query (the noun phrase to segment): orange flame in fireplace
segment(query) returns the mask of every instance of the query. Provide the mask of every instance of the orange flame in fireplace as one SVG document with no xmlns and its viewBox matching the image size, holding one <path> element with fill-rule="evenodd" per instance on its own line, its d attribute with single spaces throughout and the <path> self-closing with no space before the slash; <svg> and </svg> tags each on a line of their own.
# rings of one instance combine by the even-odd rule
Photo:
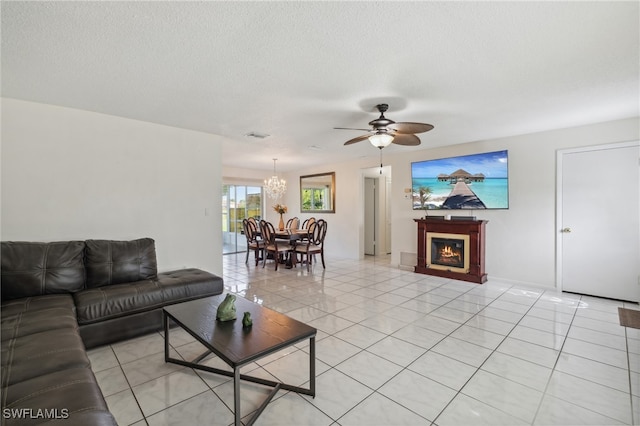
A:
<svg viewBox="0 0 640 426">
<path fill-rule="evenodd" d="M 452 250 L 454 249 L 450 246 L 446 245 L 440 250 L 440 256 L 443 258 L 451 258 L 460 257 L 460 252 L 458 251 Z"/>
</svg>

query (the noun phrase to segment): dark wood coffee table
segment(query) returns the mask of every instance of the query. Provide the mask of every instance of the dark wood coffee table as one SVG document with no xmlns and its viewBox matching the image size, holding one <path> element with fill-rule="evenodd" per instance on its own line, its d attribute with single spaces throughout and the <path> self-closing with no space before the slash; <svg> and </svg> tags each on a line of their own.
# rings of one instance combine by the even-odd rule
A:
<svg viewBox="0 0 640 426">
<path fill-rule="evenodd" d="M 163 314 L 165 341 L 165 361 L 205 371 L 232 377 L 234 382 L 234 403 L 235 425 L 241 425 L 240 397 L 240 381 L 243 380 L 273 387 L 272 391 L 246 425 L 252 425 L 280 388 L 315 397 L 315 343 L 316 329 L 280 313 L 249 301 L 238 296 L 235 303 L 238 318 L 232 321 L 222 322 L 216 320 L 217 307 L 224 299 L 226 295 L 219 295 L 163 307 Z M 251 376 L 240 374 L 240 367 L 285 348 L 307 339 L 310 339 L 310 383 L 308 389 Z M 190 362 L 169 357 L 170 319 L 186 331 L 207 348 L 206 352 Z M 214 353 L 233 369 L 232 372 L 199 364 L 209 353 Z M 254 322 L 251 327 L 243 328 L 242 321 L 243 313 L 249 311 Z"/>
</svg>

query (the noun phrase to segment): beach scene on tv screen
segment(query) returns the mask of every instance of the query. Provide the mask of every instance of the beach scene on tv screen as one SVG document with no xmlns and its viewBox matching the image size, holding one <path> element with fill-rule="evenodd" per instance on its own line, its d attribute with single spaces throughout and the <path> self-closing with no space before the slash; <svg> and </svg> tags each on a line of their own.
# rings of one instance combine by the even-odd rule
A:
<svg viewBox="0 0 640 426">
<path fill-rule="evenodd" d="M 412 181 L 412 201 L 414 210 L 451 209 L 508 209 L 508 150 L 491 152 L 417 162 L 412 163 L 411 169 Z"/>
</svg>

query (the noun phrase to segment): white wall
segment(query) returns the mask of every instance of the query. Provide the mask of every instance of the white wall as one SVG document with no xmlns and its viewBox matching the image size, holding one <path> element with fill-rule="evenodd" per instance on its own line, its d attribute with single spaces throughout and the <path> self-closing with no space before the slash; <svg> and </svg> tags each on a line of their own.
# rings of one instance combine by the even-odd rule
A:
<svg viewBox="0 0 640 426">
<path fill-rule="evenodd" d="M 424 216 L 424 211 L 414 211 L 403 189 L 411 187 L 410 163 L 416 161 L 508 149 L 509 153 L 510 203 L 508 210 L 461 212 L 460 215 L 474 215 L 487 221 L 486 270 L 490 279 L 502 279 L 520 283 L 555 288 L 555 243 L 557 235 L 555 211 L 556 153 L 558 149 L 636 140 L 640 139 L 640 118 L 623 120 L 493 140 L 467 143 L 451 146 L 385 155 L 385 163 L 391 166 L 392 174 L 391 198 L 392 242 L 391 264 L 400 265 L 400 252 L 416 253 L 417 239 L 415 219 Z M 364 159 L 356 162 L 340 163 L 307 169 L 286 175 L 290 185 L 284 200 L 290 208 L 290 212 L 299 212 L 298 179 L 300 175 L 336 171 L 336 213 L 325 215 L 329 223 L 327 238 L 328 255 L 349 258 L 362 258 L 364 244 L 363 183 L 364 169 L 371 166 L 371 160 Z M 423 145 L 428 146 L 428 134 L 423 139 Z"/>
<path fill-rule="evenodd" d="M 217 138 L 212 135 L 84 111 L 2 98 L 1 240 L 47 241 L 79 239 L 129 239 L 148 237 L 155 238 L 159 270 L 163 271 L 185 267 L 197 267 L 222 275 L 221 212 L 221 150 Z"/>
<path fill-rule="evenodd" d="M 507 149 L 509 154 L 509 210 L 476 211 L 470 213 L 462 212 L 461 215 L 470 214 L 489 221 L 486 228 L 486 270 L 490 279 L 506 279 L 510 281 L 555 288 L 555 246 L 558 230 L 556 224 L 556 153 L 558 149 L 636 140 L 640 138 L 640 119 L 630 119 L 481 142 L 470 143 L 413 153 L 399 154 L 390 159 L 393 171 L 393 244 L 392 263 L 399 264 L 400 252 L 416 253 L 416 225 L 412 219 L 422 217 L 425 212 L 412 210 L 410 203 L 404 196 L 403 189 L 411 187 L 410 163 L 416 161 Z"/>
<path fill-rule="evenodd" d="M 219 139 L 212 135 L 88 112 L 2 98 L 2 158 L 1 239 L 43 241 L 93 238 L 128 239 L 149 236 L 156 240 L 159 268 L 165 270 L 187 266 L 199 267 L 218 274 L 222 273 L 221 222 L 220 204 L 222 180 Z M 385 161 L 392 169 L 391 211 L 392 223 L 392 264 L 399 264 L 401 252 L 416 253 L 415 219 L 424 213 L 412 210 L 403 190 L 411 186 L 410 163 L 414 161 L 505 149 L 509 150 L 510 206 L 508 210 L 474 212 L 479 218 L 488 220 L 486 268 L 490 279 L 498 278 L 550 287 L 555 286 L 555 202 L 556 150 L 639 139 L 640 119 L 624 120 L 508 138 L 385 155 Z M 357 161 L 325 165 L 283 174 L 288 181 L 288 190 L 281 202 L 290 206 L 288 216 L 309 217 L 299 211 L 299 176 L 334 171 L 336 175 L 336 214 L 316 213 L 328 221 L 327 250 L 328 257 L 361 258 L 364 239 L 363 188 L 364 170 L 372 166 L 370 158 Z M 224 171 L 236 179 L 262 180 L 270 173 L 231 169 Z M 267 200 L 267 220 L 277 221 L 278 217 L 270 208 L 272 201 Z M 426 135 L 422 144 L 429 146 Z"/>
<path fill-rule="evenodd" d="M 287 191 L 281 201 L 289 207 L 289 213 L 284 217 L 298 216 L 302 222 L 313 215 L 317 219 L 326 219 L 328 226 L 327 236 L 325 242 L 325 256 L 330 257 L 350 258 L 355 259 L 363 257 L 364 231 L 364 216 L 362 208 L 364 197 L 363 187 L 364 181 L 362 170 L 371 166 L 370 162 L 362 161 L 310 167 L 296 172 L 292 172 L 282 175 L 287 181 Z M 335 213 L 300 213 L 299 176 L 317 173 L 335 172 L 336 192 Z M 277 214 L 270 208 L 273 203 L 270 199 L 267 204 L 266 219 L 275 223 L 279 220 Z"/>
</svg>

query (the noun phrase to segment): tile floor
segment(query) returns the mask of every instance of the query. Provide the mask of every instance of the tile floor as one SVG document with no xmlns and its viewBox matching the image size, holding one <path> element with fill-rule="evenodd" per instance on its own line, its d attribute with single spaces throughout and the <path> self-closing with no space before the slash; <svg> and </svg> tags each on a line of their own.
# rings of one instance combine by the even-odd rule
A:
<svg viewBox="0 0 640 426">
<path fill-rule="evenodd" d="M 309 275 L 304 268 L 273 270 L 273 264 L 264 268 L 244 265 L 244 254 L 224 256 L 225 289 L 317 327 L 317 398 L 280 391 L 255 423 L 259 425 L 595 425 L 640 424 L 640 331 L 619 326 L 617 308 L 621 302 L 549 291 L 494 281 L 481 285 L 422 275 L 390 267 L 388 258 L 368 258 L 362 261 L 330 259 L 325 270 L 317 266 Z M 94 371 L 109 405 L 120 425 L 232 425 L 233 389 L 230 379 L 163 362 L 163 334 L 153 334 L 89 351 Z M 303 386 L 308 380 L 308 344 L 290 348 L 244 368 L 241 372 Z M 203 352 L 203 347 L 184 332 L 173 328 L 169 339 L 175 356 L 191 359 Z M 259 385 L 242 383 L 242 414 L 244 418 L 256 409 L 269 390 Z M 218 367 L 224 366 L 218 358 L 210 357 L 205 363 Z"/>
</svg>

